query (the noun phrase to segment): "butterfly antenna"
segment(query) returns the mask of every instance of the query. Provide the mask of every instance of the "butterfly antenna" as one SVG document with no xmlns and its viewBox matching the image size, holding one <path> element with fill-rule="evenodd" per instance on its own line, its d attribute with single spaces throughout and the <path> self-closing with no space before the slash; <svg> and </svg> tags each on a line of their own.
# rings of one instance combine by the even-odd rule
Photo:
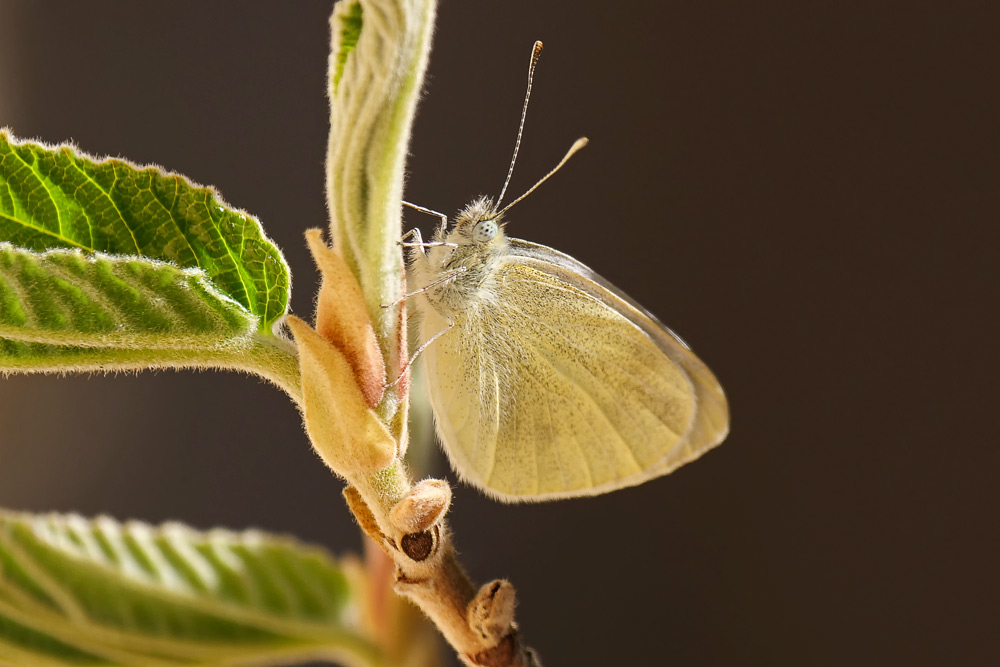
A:
<svg viewBox="0 0 1000 667">
<path fill-rule="evenodd" d="M 501 215 L 517 203 L 526 197 L 557 172 L 575 153 L 586 146 L 590 142 L 585 136 L 577 139 L 563 158 L 556 166 L 527 191 L 509 204 L 500 211 L 497 216 Z"/>
<path fill-rule="evenodd" d="M 544 44 L 540 41 L 536 41 L 533 46 L 528 72 L 527 88 L 522 110 L 519 127 L 515 144 L 513 155 L 503 187 L 497 200 L 495 205 L 498 206 L 504 195 L 511 179 L 514 167 L 518 153 L 525 121 L 526 113 L 531 92 L 534 71 L 542 49 Z"/>
</svg>

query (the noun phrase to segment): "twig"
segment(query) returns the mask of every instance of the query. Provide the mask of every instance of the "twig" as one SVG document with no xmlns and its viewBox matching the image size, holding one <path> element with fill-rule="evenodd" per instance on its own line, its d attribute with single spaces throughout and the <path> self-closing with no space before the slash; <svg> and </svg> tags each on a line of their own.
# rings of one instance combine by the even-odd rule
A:
<svg viewBox="0 0 1000 667">
<path fill-rule="evenodd" d="M 401 500 L 390 507 L 385 505 L 375 487 L 364 482 L 346 487 L 344 494 L 349 507 L 363 529 L 393 560 L 396 566 L 396 591 L 411 600 L 434 622 L 465 664 L 478 667 L 540 667 L 540 662 L 535 652 L 523 644 L 514 617 L 516 598 L 514 587 L 506 580 L 495 580 L 484 585 L 477 591 L 457 560 L 445 516 L 450 505 L 451 493 L 447 483 L 429 478 L 410 487 Z M 399 466 L 398 475 L 406 475 Z"/>
</svg>

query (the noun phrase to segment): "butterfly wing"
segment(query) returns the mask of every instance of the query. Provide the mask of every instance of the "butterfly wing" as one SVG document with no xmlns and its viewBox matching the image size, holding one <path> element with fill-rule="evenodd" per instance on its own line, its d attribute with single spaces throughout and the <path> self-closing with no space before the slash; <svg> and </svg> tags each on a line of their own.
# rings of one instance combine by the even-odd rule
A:
<svg viewBox="0 0 1000 667">
<path fill-rule="evenodd" d="M 511 239 L 510 256 L 494 271 L 477 299 L 455 317 L 455 327 L 424 352 L 439 435 L 454 466 L 463 478 L 491 495 L 507 501 L 533 501 L 598 494 L 659 476 L 694 458 L 722 440 L 729 425 L 725 398 L 713 375 L 676 336 L 630 299 L 576 260 L 546 247 Z M 425 339 L 448 326 L 443 316 L 428 312 L 423 325 Z"/>
<path fill-rule="evenodd" d="M 549 272 L 573 284 L 625 317 L 649 336 L 660 350 L 687 373 L 694 392 L 696 411 L 684 444 L 688 456 L 679 460 L 667 456 L 661 464 L 666 468 L 655 472 L 652 476 L 665 474 L 697 457 L 718 444 L 728 435 L 730 418 L 727 399 L 721 386 L 710 369 L 696 356 L 682 339 L 636 301 L 584 264 L 569 256 L 546 246 L 511 238 L 511 251 L 516 258 L 535 266 L 546 267 Z"/>
</svg>

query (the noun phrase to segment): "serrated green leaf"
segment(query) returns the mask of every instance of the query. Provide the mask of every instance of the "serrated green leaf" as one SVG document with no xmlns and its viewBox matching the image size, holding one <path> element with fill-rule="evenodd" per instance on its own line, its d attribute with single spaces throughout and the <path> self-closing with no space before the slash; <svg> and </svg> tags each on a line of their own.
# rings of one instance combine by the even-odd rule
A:
<svg viewBox="0 0 1000 667">
<path fill-rule="evenodd" d="M 0 373 L 138 370 L 153 368 L 223 368 L 248 371 L 271 380 L 297 401 L 301 398 L 298 361 L 294 347 L 286 339 L 256 332 L 257 318 L 236 302 L 217 291 L 200 269 L 185 269 L 146 258 L 107 255 L 76 250 L 55 250 L 39 253 L 0 242 Z"/>
<path fill-rule="evenodd" d="M 0 338 L 64 345 L 140 348 L 171 348 L 212 347 L 228 339 L 252 336 L 258 319 L 245 308 L 216 290 L 201 269 L 181 269 L 173 265 L 144 258 L 87 253 L 77 250 L 55 250 L 39 253 L 0 242 Z"/>
<path fill-rule="evenodd" d="M 91 521 L 75 516 L 36 516 L 0 514 L 0 663 L 10 665 L 95 665 L 205 666 L 277 664 L 320 658 L 355 665 L 380 665 L 380 655 L 360 628 L 358 577 L 352 577 L 322 550 L 258 532 L 197 531 L 172 523 L 156 528 L 142 523 L 120 524 L 106 517 Z"/>
<path fill-rule="evenodd" d="M 258 329 L 268 335 L 273 325 L 286 313 L 289 295 L 289 270 L 279 250 L 264 234 L 258 220 L 225 204 L 213 189 L 196 186 L 180 175 L 167 173 L 155 167 L 139 167 L 118 159 L 93 159 L 68 146 L 51 147 L 15 140 L 5 131 L 0 131 L 0 239 L 22 248 L 39 252 L 55 248 L 74 248 L 93 253 L 140 256 L 175 264 L 181 268 L 200 269 L 216 288 L 258 318 Z"/>
<path fill-rule="evenodd" d="M 0 372 L 92 371 L 173 367 L 229 368 L 249 371 L 272 380 L 298 401 L 300 391 L 295 347 L 274 331 L 287 310 L 290 277 L 284 259 L 253 217 L 227 207 L 212 189 L 195 186 L 180 176 L 114 159 L 94 160 L 67 146 L 53 148 L 15 140 L 0 130 Z"/>
</svg>

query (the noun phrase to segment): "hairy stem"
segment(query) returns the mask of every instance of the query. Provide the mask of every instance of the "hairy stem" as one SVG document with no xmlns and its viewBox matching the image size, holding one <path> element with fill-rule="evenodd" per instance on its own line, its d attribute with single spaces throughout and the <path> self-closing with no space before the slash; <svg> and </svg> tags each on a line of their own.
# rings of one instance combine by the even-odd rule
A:
<svg viewBox="0 0 1000 667">
<path fill-rule="evenodd" d="M 384 362 L 384 372 L 390 381 L 398 377 L 406 358 L 405 317 L 398 303 L 403 285 L 403 262 L 399 246 L 404 165 L 413 117 L 427 63 L 436 8 L 436 0 L 342 0 L 331 17 L 332 45 L 330 67 L 331 130 L 327 166 L 327 189 L 333 248 L 357 279 Z M 394 561 L 395 590 L 416 604 L 435 624 L 467 665 L 487 667 L 529 667 L 538 663 L 534 653 L 523 645 L 513 618 L 515 595 L 510 582 L 497 580 L 476 590 L 457 559 L 445 517 L 452 497 L 447 483 L 428 479 L 413 485 L 403 462 L 407 441 L 408 377 L 388 387 L 372 409 L 396 443 L 396 459 L 377 470 L 360 467 L 358 461 L 379 459 L 364 452 L 328 452 L 325 460 L 341 462 L 333 468 L 350 482 L 344 497 L 365 533 Z M 310 414 L 349 414 L 347 407 L 358 405 L 318 390 L 306 389 L 306 429 L 319 434 L 324 429 L 309 426 Z M 360 368 L 351 351 L 362 347 L 360 339 L 355 346 L 340 343 L 345 362 L 328 350 L 316 353 L 341 371 L 351 362 L 361 387 L 373 368 Z M 297 322 L 297 339 L 305 340 L 312 335 Z M 310 396 L 327 396 L 328 409 L 316 400 L 310 409 Z M 380 436 L 370 449 L 384 446 Z M 320 384 L 323 376 L 307 374 Z M 359 424 L 366 422 L 352 407 Z"/>
</svg>

